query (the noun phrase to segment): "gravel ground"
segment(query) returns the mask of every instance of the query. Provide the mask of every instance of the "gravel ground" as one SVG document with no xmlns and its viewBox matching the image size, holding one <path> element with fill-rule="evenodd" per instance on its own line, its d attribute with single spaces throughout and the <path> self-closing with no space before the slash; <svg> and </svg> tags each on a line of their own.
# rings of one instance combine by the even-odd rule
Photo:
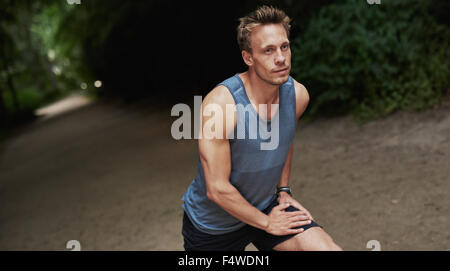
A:
<svg viewBox="0 0 450 271">
<path fill-rule="evenodd" d="M 170 108 L 161 110 L 126 107 L 111 103 L 92 103 L 64 114 L 33 123 L 0 144 L 0 250 L 67 250 L 66 243 L 70 240 L 79 240 L 82 250 L 183 250 L 181 223 L 182 219 L 181 198 L 197 170 L 197 142 L 193 140 L 173 140 L 169 129 L 176 117 L 170 117 Z M 296 199 L 304 205 L 344 250 L 367 250 L 366 245 L 369 240 L 378 240 L 382 250 L 450 250 L 450 105 L 445 105 L 419 113 L 403 112 L 359 126 L 348 117 L 318 120 L 310 123 L 300 122 L 296 135 L 290 182 Z M 255 250 L 251 244 L 247 250 Z"/>
</svg>

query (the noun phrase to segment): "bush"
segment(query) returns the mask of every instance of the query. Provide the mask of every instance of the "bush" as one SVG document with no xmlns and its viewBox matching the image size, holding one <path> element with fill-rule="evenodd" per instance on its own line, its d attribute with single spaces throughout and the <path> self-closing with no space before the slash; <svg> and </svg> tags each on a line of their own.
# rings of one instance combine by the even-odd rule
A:
<svg viewBox="0 0 450 271">
<path fill-rule="evenodd" d="M 449 67 L 450 55 L 448 47 L 450 32 L 447 26 L 438 24 L 428 11 L 432 2 L 426 1 L 404 1 L 400 0 L 393 2 L 382 1 L 380 5 L 370 5 L 365 1 L 348 0 L 342 3 L 326 6 L 310 21 L 304 33 L 293 41 L 293 53 L 292 66 L 293 76 L 307 87 L 311 97 L 311 102 L 308 113 L 313 116 L 320 114 L 332 115 L 350 113 L 361 121 L 387 115 L 395 111 L 411 108 L 416 109 L 423 109 L 439 102 L 443 92 L 449 85 Z"/>
<path fill-rule="evenodd" d="M 29 89 L 25 89 L 17 91 L 17 98 L 20 108 L 19 110 L 23 113 L 31 113 L 35 110 L 42 104 L 43 98 L 42 94 L 34 89 L 30 87 Z M 4 92 L 3 97 L 7 113 L 11 115 L 19 113 L 14 106 L 12 97 L 10 92 Z"/>
</svg>

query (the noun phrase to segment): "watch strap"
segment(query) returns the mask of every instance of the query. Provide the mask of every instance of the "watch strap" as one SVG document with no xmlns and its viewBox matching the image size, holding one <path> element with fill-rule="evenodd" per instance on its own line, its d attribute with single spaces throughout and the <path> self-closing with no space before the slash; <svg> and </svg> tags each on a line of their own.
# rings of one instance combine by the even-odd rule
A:
<svg viewBox="0 0 450 271">
<path fill-rule="evenodd" d="M 285 186 L 281 187 L 277 187 L 277 193 L 276 191 L 277 196 L 280 192 L 286 192 L 290 195 L 292 195 L 292 194 L 291 190 L 289 186 Z"/>
</svg>

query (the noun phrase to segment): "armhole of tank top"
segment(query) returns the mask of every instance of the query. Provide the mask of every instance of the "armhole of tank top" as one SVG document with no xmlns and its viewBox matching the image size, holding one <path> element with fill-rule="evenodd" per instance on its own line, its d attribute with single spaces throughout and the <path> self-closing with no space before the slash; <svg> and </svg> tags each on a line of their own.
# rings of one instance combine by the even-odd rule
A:
<svg viewBox="0 0 450 271">
<path fill-rule="evenodd" d="M 240 114 L 239 113 L 237 106 L 238 103 L 234 93 L 230 86 L 224 82 L 220 83 L 216 86 L 216 87 L 220 85 L 225 86 L 232 96 L 235 103 L 236 109 L 236 114 Z M 236 124 L 233 129 L 234 136 L 233 138 L 237 137 L 236 136 L 236 131 L 237 121 Z M 229 138 L 230 143 L 234 141 L 231 137 L 230 140 Z M 234 77 L 233 80 L 236 80 Z M 236 117 L 239 118 L 239 116 Z"/>
<path fill-rule="evenodd" d="M 293 105 L 294 119 L 295 129 L 297 129 L 297 125 L 298 123 L 296 115 L 297 102 L 296 98 L 295 84 L 293 79 L 290 75 L 289 77 L 289 81 L 291 82 L 291 91 L 293 91 L 293 94 L 291 94 L 293 98 Z"/>
</svg>

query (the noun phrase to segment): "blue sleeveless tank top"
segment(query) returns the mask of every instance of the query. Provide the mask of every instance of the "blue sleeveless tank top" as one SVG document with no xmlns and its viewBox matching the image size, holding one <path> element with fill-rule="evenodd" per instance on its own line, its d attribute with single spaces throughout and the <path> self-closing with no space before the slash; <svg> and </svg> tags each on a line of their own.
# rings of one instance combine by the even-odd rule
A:
<svg viewBox="0 0 450 271">
<path fill-rule="evenodd" d="M 296 104 L 294 84 L 291 76 L 287 82 L 280 86 L 279 98 L 278 117 L 274 117 L 270 120 L 265 120 L 259 116 L 251 104 L 241 79 L 237 74 L 218 84 L 226 86 L 231 93 L 236 104 L 237 113 L 237 124 L 234 130 L 234 137 L 229 140 L 231 152 L 231 167 L 230 182 L 242 195 L 247 201 L 258 209 L 263 210 L 274 200 L 276 187 L 279 182 L 281 175 L 296 129 Z M 197 174 L 188 188 L 182 199 L 184 201 L 183 208 L 193 224 L 200 231 L 211 234 L 223 234 L 237 230 L 246 225 L 228 213 L 207 197 L 204 172 L 198 156 L 198 169 Z M 270 141 L 266 136 L 261 137 L 258 128 L 256 137 L 250 137 L 253 125 L 249 128 L 249 117 L 257 118 L 258 125 L 267 125 L 267 131 L 271 131 L 272 127 L 279 126 L 278 146 L 271 150 L 261 150 L 261 144 Z M 239 136 L 237 129 L 238 125 L 245 125 L 245 139 Z"/>
</svg>

